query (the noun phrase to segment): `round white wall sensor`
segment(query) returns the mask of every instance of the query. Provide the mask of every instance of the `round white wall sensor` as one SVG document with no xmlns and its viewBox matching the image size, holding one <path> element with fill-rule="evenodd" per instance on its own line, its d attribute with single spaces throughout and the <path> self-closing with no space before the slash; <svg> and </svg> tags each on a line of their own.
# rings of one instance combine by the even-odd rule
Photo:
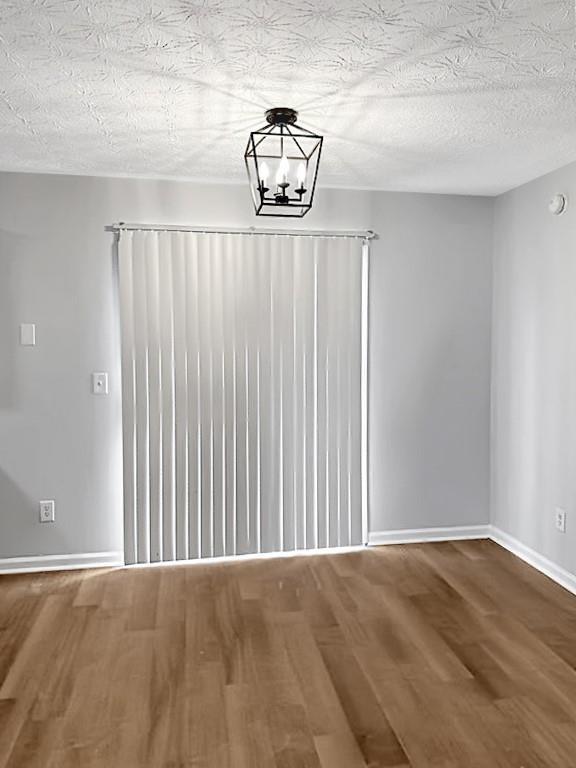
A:
<svg viewBox="0 0 576 768">
<path fill-rule="evenodd" d="M 559 215 L 565 212 L 568 202 L 567 197 L 563 194 L 557 194 L 550 200 L 548 208 L 550 212 L 554 215 Z"/>
</svg>

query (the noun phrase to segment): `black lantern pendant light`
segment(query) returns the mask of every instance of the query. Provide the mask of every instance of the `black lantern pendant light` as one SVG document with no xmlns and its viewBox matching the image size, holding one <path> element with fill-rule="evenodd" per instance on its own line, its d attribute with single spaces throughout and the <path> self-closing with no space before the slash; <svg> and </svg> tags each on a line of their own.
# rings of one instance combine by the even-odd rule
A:
<svg viewBox="0 0 576 768">
<path fill-rule="evenodd" d="M 251 133 L 245 154 L 245 160 L 256 211 L 256 215 L 302 217 L 309 211 L 312 205 L 323 138 L 297 125 L 298 112 L 289 108 L 280 107 L 271 109 L 266 112 L 267 125 L 260 129 Z"/>
</svg>

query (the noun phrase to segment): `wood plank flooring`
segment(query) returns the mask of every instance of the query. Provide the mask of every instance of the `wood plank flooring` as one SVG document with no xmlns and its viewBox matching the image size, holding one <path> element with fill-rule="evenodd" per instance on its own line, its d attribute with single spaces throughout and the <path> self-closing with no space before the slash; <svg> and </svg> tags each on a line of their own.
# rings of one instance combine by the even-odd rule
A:
<svg viewBox="0 0 576 768">
<path fill-rule="evenodd" d="M 489 541 L 378 547 L 347 554 L 244 561 L 235 563 L 1 576 L 0 581 L 0 768 L 530 768 L 575 768 L 576 756 L 576 598 Z"/>
</svg>

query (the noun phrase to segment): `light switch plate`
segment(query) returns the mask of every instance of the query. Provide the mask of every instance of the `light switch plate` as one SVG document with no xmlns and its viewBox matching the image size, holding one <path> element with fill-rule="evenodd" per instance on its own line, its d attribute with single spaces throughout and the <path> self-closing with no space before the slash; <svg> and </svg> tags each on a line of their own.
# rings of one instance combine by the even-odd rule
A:
<svg viewBox="0 0 576 768">
<path fill-rule="evenodd" d="M 24 346 L 33 346 L 36 344 L 35 329 L 35 324 L 31 323 L 21 323 L 20 326 L 20 344 Z"/>
<path fill-rule="evenodd" d="M 107 395 L 109 390 L 108 379 L 108 372 L 94 372 L 92 375 L 92 393 L 98 395 Z"/>
</svg>

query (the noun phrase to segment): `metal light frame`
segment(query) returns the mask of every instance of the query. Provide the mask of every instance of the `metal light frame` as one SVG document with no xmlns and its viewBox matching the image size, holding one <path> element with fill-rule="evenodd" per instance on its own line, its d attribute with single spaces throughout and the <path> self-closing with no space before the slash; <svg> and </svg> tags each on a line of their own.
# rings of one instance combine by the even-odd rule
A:
<svg viewBox="0 0 576 768">
<path fill-rule="evenodd" d="M 257 216 L 302 217 L 312 208 L 318 173 L 323 137 L 297 125 L 298 112 L 290 108 L 272 108 L 266 112 L 267 125 L 251 133 L 244 157 Z M 290 183 L 286 174 L 283 182 L 278 183 L 273 179 L 267 185 L 262 182 L 262 165 L 265 161 L 272 164 L 272 173 L 279 166 L 283 157 L 289 162 L 305 165 L 305 183 Z"/>
</svg>

